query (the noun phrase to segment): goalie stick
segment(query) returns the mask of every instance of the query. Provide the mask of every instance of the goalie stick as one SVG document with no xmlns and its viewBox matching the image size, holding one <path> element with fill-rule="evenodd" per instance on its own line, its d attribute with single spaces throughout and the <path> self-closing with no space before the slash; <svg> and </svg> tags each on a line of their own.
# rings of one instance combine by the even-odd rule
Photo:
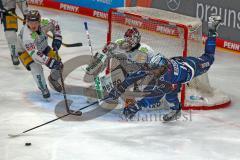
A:
<svg viewBox="0 0 240 160">
<path fill-rule="evenodd" d="M 87 22 L 84 22 L 84 25 L 87 37 L 88 41 L 89 49 L 91 53 L 93 59 L 93 51 L 91 42 L 90 35 L 88 30 L 88 26 Z"/>
<path fill-rule="evenodd" d="M 41 127 L 51 123 L 58 120 L 68 116 L 72 114 L 68 113 L 64 115 L 49 121 L 39 125 L 26 130 L 20 133 L 16 134 L 8 134 L 9 137 L 13 138 L 18 137 L 28 132 Z M 78 111 L 80 111 L 93 105 L 100 103 L 100 102 L 105 100 L 109 98 L 110 97 L 105 97 L 104 99 L 98 100 L 88 105 L 77 110 Z"/>
<path fill-rule="evenodd" d="M 94 79 L 96 90 L 98 99 L 102 99 L 103 97 L 102 89 L 100 84 L 100 80 L 98 76 L 97 75 Z M 87 22 L 84 22 L 84 25 L 88 41 L 89 49 L 91 53 L 91 64 L 93 61 L 93 51 L 91 42 L 90 35 L 88 30 L 88 26 Z"/>
<path fill-rule="evenodd" d="M 62 42 L 62 45 L 66 47 L 78 47 L 83 46 L 83 44 L 79 42 L 80 43 L 76 43 L 68 44 Z M 24 19 L 18 16 L 10 11 L 9 11 L 4 8 L 3 9 L 3 10 L 12 16 L 22 21 L 22 22 L 26 21 Z M 48 37 L 52 39 L 54 38 L 50 35 L 48 34 L 47 34 Z"/>
</svg>

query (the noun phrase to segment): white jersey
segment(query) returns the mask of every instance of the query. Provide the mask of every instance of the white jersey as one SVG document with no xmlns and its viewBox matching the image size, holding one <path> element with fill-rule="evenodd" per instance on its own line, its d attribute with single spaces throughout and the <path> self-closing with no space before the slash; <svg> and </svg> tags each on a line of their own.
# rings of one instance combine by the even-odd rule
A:
<svg viewBox="0 0 240 160">
<path fill-rule="evenodd" d="M 61 41 L 61 31 L 59 26 L 57 22 L 51 19 L 42 19 L 41 21 L 40 28 L 38 32 L 33 32 L 29 29 L 27 25 L 24 25 L 21 30 L 19 34 L 20 50 L 22 52 L 26 50 L 31 57 L 32 57 L 35 62 L 42 64 L 46 64 L 48 60 L 48 56 L 47 55 L 50 48 L 49 49 L 48 42 L 48 38 L 47 33 L 50 31 L 56 39 L 60 39 Z"/>
<path fill-rule="evenodd" d="M 120 65 L 128 72 L 132 72 L 137 70 L 140 69 L 139 63 L 140 64 L 148 63 L 153 55 L 154 55 L 154 50 L 149 46 L 143 43 L 140 43 L 140 46 L 136 49 L 132 51 L 126 51 L 122 49 L 121 48 L 121 44 L 122 44 L 124 40 L 123 39 L 119 39 L 115 41 L 118 45 L 118 47 L 112 52 L 117 56 L 114 56 L 115 58 L 119 60 Z M 112 68 L 116 68 L 113 66 L 119 65 L 113 60 L 112 64 Z M 120 59 L 123 57 L 125 57 L 125 59 Z"/>
<path fill-rule="evenodd" d="M 23 15 L 26 15 L 28 11 L 27 4 L 26 0 L 1 0 L 2 2 L 3 7 L 7 10 L 14 9 L 16 8 L 16 4 L 18 6 L 21 11 Z"/>
<path fill-rule="evenodd" d="M 149 62 L 154 55 L 154 51 L 151 47 L 147 45 L 142 43 L 138 44 L 135 48 L 129 51 L 126 51 L 123 46 L 124 44 L 124 39 L 119 39 L 112 43 L 112 49 L 105 57 L 108 57 L 103 59 L 104 55 L 104 53 L 103 52 L 100 56 L 98 55 L 99 59 L 95 61 L 96 63 L 97 64 L 93 64 L 88 67 L 87 71 L 93 75 L 98 75 L 100 79 L 95 78 L 95 85 L 98 89 L 99 88 L 108 92 L 113 88 L 114 84 L 118 84 L 123 81 L 127 75 L 128 74 L 132 72 L 135 72 L 141 69 L 141 68 L 144 64 Z M 105 74 L 105 72 L 101 72 L 100 74 L 97 72 L 95 73 L 94 71 L 98 71 L 100 67 L 105 66 L 100 62 L 103 61 L 108 64 L 110 58 L 111 62 L 110 60 L 110 66 L 111 74 Z M 143 82 L 136 83 L 137 85 Z M 100 82 L 99 84 L 98 79 Z M 101 71 L 103 71 L 102 68 Z"/>
</svg>

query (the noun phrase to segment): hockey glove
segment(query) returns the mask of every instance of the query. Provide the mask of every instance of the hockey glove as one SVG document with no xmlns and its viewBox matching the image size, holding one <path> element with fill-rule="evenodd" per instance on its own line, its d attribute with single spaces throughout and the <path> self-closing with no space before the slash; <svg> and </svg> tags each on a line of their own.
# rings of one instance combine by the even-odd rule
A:
<svg viewBox="0 0 240 160">
<path fill-rule="evenodd" d="M 114 53 L 112 52 L 117 48 L 117 44 L 112 42 L 108 43 L 110 44 L 106 44 L 102 50 L 102 52 L 108 55 L 109 53 L 110 55 Z"/>
<path fill-rule="evenodd" d="M 58 61 L 52 58 L 49 58 L 48 63 L 47 61 L 46 66 L 50 69 L 54 69 L 59 70 L 64 67 L 63 66 L 63 65 L 61 61 Z"/>
<path fill-rule="evenodd" d="M 122 95 L 120 94 L 124 93 L 126 88 L 121 84 L 119 84 L 119 85 L 111 90 L 109 94 L 109 97 L 115 100 L 116 99 L 117 99 Z"/>
<path fill-rule="evenodd" d="M 109 97 L 113 99 L 113 100 L 117 99 L 121 96 L 122 92 L 120 90 L 119 91 L 117 87 L 116 87 L 112 89 L 109 94 Z"/>
<path fill-rule="evenodd" d="M 132 104 L 134 105 L 130 105 L 124 108 L 123 112 L 123 116 L 124 115 L 126 119 L 132 119 L 138 111 L 142 110 L 142 107 L 141 107 L 136 104 Z"/>
<path fill-rule="evenodd" d="M 59 50 L 62 44 L 62 37 L 58 36 L 54 37 L 54 38 L 52 42 L 52 47 L 55 51 L 56 49 Z"/>
</svg>

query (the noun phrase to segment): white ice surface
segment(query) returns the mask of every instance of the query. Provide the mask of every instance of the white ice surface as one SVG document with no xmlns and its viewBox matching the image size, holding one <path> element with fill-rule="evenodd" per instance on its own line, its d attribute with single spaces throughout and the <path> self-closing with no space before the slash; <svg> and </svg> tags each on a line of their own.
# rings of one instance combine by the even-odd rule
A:
<svg viewBox="0 0 240 160">
<path fill-rule="evenodd" d="M 0 104 L 0 160 L 94 160 L 98 159 L 105 160 L 177 160 L 187 160 L 191 159 L 198 160 L 236 160 L 240 159 L 240 100 L 240 85 L 239 81 L 240 75 L 240 55 L 230 53 L 217 50 L 215 63 L 209 71 L 210 81 L 213 86 L 221 89 L 231 96 L 232 100 L 232 104 L 229 108 L 212 111 L 196 111 L 192 112 L 191 121 L 185 119 L 175 122 L 169 123 L 155 122 L 127 122 L 111 120 L 111 116 L 106 115 L 97 119 L 84 122 L 76 121 L 64 121 L 60 120 L 48 125 L 30 132 L 18 138 L 10 138 L 6 135 L 10 133 L 18 133 L 55 118 L 54 106 L 58 101 L 62 99 L 62 96 L 52 91 L 52 99 L 48 102 L 42 100 L 41 96 L 34 83 L 31 74 L 22 67 L 13 67 L 11 63 L 8 48 L 1 29 L 0 38 Z M 88 21 L 93 46 L 95 50 L 101 48 L 106 40 L 107 25 L 105 21 L 47 10 L 41 10 L 41 14 L 55 18 L 61 23 L 65 43 L 71 43 L 80 41 L 84 43 L 84 47 L 74 48 L 61 48 L 60 53 L 64 61 L 82 54 L 90 54 L 84 29 L 83 22 Z M 79 75 L 76 72 L 71 74 L 65 81 L 69 84 L 78 84 Z M 80 107 L 86 104 L 84 96 L 75 101 L 75 107 Z M 31 142 L 32 146 L 27 147 L 23 145 L 27 142 Z M 189 117 L 189 112 L 184 114 Z M 46 71 L 46 76 L 50 72 Z"/>
</svg>

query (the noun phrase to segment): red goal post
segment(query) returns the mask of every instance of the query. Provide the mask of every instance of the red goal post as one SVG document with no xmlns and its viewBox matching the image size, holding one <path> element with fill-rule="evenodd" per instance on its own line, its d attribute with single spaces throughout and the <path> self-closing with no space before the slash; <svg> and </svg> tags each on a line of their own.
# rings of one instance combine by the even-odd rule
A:
<svg viewBox="0 0 240 160">
<path fill-rule="evenodd" d="M 107 41 L 108 43 L 114 41 L 119 38 L 122 38 L 127 28 L 131 27 L 135 27 L 139 29 L 142 36 L 142 42 L 147 44 L 155 49 L 156 53 L 161 52 L 167 57 L 176 56 L 181 56 L 185 57 L 191 55 L 197 56 L 201 55 L 203 51 L 202 38 L 202 25 L 200 20 L 195 18 L 177 14 L 170 12 L 151 8 L 135 7 L 124 7 L 122 8 L 110 9 L 108 16 L 108 26 Z M 193 85 L 190 84 L 188 88 L 183 84 L 181 91 L 181 102 L 184 109 L 191 109 L 204 110 L 220 108 L 227 107 L 230 103 L 230 99 L 226 95 L 221 93 L 221 95 L 225 100 L 221 101 L 219 97 L 216 103 L 213 99 L 211 104 L 206 104 L 209 102 L 203 102 L 203 104 L 197 102 L 195 106 L 195 102 L 186 103 L 186 87 L 191 91 L 187 94 L 188 96 L 192 94 L 191 92 L 199 96 L 204 95 L 207 99 L 213 95 L 219 93 L 210 93 L 212 89 L 209 83 L 207 73 L 202 78 L 194 80 Z M 205 93 L 199 93 L 195 90 L 203 90 L 200 92 L 207 92 Z M 163 43 L 167 43 L 165 45 L 161 46 Z M 172 44 L 173 48 L 169 49 Z M 192 91 L 192 87 L 196 89 Z M 196 55 L 194 54 L 200 52 Z M 110 66 L 108 70 L 109 73 Z"/>
</svg>

